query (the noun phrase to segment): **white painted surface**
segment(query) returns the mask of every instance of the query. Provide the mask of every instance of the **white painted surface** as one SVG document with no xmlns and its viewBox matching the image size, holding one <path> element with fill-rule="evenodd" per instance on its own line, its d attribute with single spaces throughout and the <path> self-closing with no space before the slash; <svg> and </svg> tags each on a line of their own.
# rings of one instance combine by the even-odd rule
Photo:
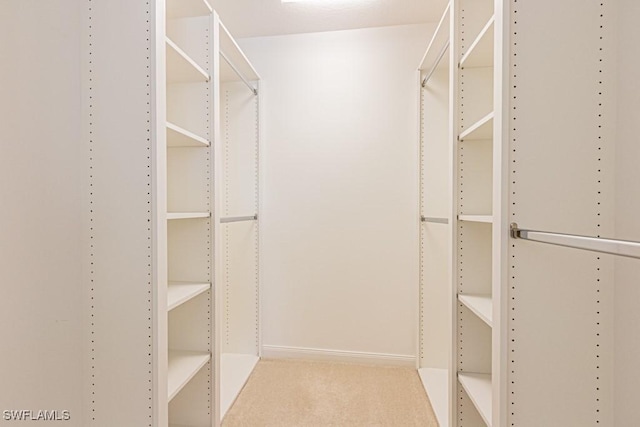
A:
<svg viewBox="0 0 640 427">
<path fill-rule="evenodd" d="M 614 53 L 615 25 L 614 2 L 608 0 L 593 3 L 571 0 L 560 2 L 544 0 L 536 2 L 512 2 L 511 23 L 517 26 L 517 34 L 511 37 L 509 129 L 509 219 L 523 228 L 574 234 L 611 236 L 614 227 L 615 96 L 616 62 Z M 508 256 L 508 293 L 504 299 L 508 308 L 507 370 L 509 387 L 506 401 L 507 423 L 522 426 L 558 426 L 613 425 L 613 346 L 614 292 L 613 257 L 535 242 L 510 240 Z"/>
<path fill-rule="evenodd" d="M 279 0 L 212 0 L 211 4 L 221 17 L 235 37 L 252 37 L 342 30 L 424 23 L 437 23 L 448 0 L 425 0 L 421 1 L 409 0 L 351 0 L 329 1 L 318 0 L 296 3 L 283 3 Z M 419 54 L 414 60 L 414 64 L 420 58 Z"/>
<path fill-rule="evenodd" d="M 71 420 L 64 425 L 71 427 L 84 427 L 82 411 L 82 246 L 82 183 L 85 172 L 83 158 L 85 152 L 81 144 L 80 45 L 80 2 L 75 0 L 2 0 L 0 5 L 0 115 L 2 122 L 0 129 L 0 263 L 1 279 L 0 340 L 3 344 L 0 354 L 0 410 L 70 410 Z M 42 424 L 38 422 L 15 422 L 21 425 Z M 3 420 L 2 424 L 13 424 Z"/>
<path fill-rule="evenodd" d="M 220 408 L 220 419 L 223 419 L 226 414 L 231 407 L 250 376 L 259 359 L 256 355 L 244 354 L 223 353 L 221 356 L 221 376 L 220 381 L 221 385 Z"/>
<path fill-rule="evenodd" d="M 263 341 L 266 345 L 402 355 L 415 355 L 417 322 L 418 232 L 417 109 L 415 98 L 415 65 L 430 37 L 433 26 L 403 26 L 398 27 L 241 40 L 241 45 L 262 76 L 262 91 L 265 115 L 264 146 L 264 197 L 261 215 L 263 314 Z"/>
<path fill-rule="evenodd" d="M 637 114 L 640 109 L 640 85 L 637 75 L 640 60 L 636 53 L 640 38 L 637 23 L 640 18 L 640 3 L 633 0 L 618 0 L 618 79 L 617 83 L 618 115 L 616 146 L 616 238 L 640 241 L 640 224 L 638 212 L 640 212 L 640 170 L 637 163 L 640 158 L 640 145 L 637 138 Z M 615 304 L 614 308 L 615 342 L 614 410 L 616 426 L 636 425 L 640 423 L 640 407 L 637 396 L 640 383 L 640 369 L 638 363 L 640 358 L 640 288 L 638 279 L 640 275 L 640 260 L 617 258 L 616 265 Z"/>
<path fill-rule="evenodd" d="M 419 375 L 430 401 L 440 427 L 449 427 L 449 408 L 448 404 L 449 390 L 448 381 L 449 383 L 449 371 L 446 369 L 423 368 L 418 370 Z"/>
</svg>

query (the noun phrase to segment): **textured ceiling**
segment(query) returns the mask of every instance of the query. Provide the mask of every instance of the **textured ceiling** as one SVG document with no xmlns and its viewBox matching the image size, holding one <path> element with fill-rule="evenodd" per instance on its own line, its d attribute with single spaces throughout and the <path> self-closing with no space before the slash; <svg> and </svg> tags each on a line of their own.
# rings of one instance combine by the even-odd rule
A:
<svg viewBox="0 0 640 427">
<path fill-rule="evenodd" d="M 308 0 L 301 2 L 283 3 L 279 0 L 210 0 L 212 7 L 217 11 L 225 25 L 236 38 L 339 30 L 431 22 L 437 22 L 449 0 Z"/>
</svg>

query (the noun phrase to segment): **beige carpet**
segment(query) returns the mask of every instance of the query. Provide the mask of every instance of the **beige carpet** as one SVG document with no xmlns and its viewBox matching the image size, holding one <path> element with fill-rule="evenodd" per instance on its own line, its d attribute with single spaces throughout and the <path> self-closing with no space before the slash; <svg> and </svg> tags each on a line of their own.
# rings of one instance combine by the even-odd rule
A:
<svg viewBox="0 0 640 427">
<path fill-rule="evenodd" d="M 437 427 L 438 425 L 415 368 L 385 367 L 309 361 L 262 360 L 258 364 L 238 398 L 224 419 L 223 427 L 317 427 L 326 426 L 371 427 L 375 426 L 422 427 Z"/>
</svg>

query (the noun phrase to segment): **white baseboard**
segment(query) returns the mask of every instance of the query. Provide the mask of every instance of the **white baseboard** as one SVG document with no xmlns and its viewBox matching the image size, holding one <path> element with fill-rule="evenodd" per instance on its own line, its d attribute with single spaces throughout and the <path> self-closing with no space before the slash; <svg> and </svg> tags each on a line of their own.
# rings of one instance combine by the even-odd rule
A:
<svg viewBox="0 0 640 427">
<path fill-rule="evenodd" d="M 352 363 L 414 367 L 416 366 L 416 356 L 377 353 L 359 352 L 334 350 L 280 346 L 264 345 L 261 354 L 262 358 L 283 359 L 314 360 Z"/>
</svg>

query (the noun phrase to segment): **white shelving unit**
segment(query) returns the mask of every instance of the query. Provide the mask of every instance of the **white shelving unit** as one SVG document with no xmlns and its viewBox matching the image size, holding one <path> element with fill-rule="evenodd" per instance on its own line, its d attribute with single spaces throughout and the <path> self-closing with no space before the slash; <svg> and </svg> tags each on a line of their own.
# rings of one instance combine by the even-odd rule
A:
<svg viewBox="0 0 640 427">
<path fill-rule="evenodd" d="M 451 275 L 452 210 L 451 191 L 448 187 L 451 183 L 451 132 L 449 119 L 450 111 L 452 58 L 451 54 L 452 8 L 448 4 L 419 66 L 420 98 L 420 216 L 425 219 L 420 226 L 420 324 L 418 340 L 418 372 L 440 425 L 448 427 L 450 417 L 449 398 L 453 372 L 450 361 L 451 335 L 450 330 L 442 326 L 449 325 L 453 306 L 450 289 Z M 435 218 L 434 223 L 427 218 Z"/>
<path fill-rule="evenodd" d="M 168 272 L 167 295 L 167 347 L 168 354 L 167 375 L 168 385 L 167 414 L 168 422 L 173 425 L 212 424 L 216 414 L 211 411 L 216 391 L 211 385 L 216 381 L 212 362 L 213 344 L 213 319 L 212 268 L 214 253 L 210 243 L 215 235 L 212 221 L 212 205 L 215 189 L 212 185 L 213 169 L 211 141 L 215 122 L 209 108 L 213 101 L 213 89 L 210 79 L 215 72 L 212 59 L 211 36 L 213 28 L 213 12 L 206 0 L 194 1 L 167 0 L 166 5 L 165 39 L 166 82 L 161 88 L 159 98 L 165 99 L 166 165 L 167 229 L 159 231 L 167 234 L 167 250 L 166 255 Z"/>
<path fill-rule="evenodd" d="M 509 222 L 516 221 L 520 227 L 582 235 L 612 235 L 613 144 L 615 124 L 614 97 L 615 67 L 612 17 L 616 2 L 606 1 L 591 4 L 540 2 L 454 0 L 450 7 L 452 30 L 450 49 L 455 70 L 451 75 L 451 98 L 453 186 L 453 258 L 450 291 L 453 296 L 451 356 L 448 427 L 527 425 L 613 425 L 611 382 L 615 374 L 612 359 L 612 261 L 604 256 L 509 239 Z M 434 386 L 438 371 L 421 364 L 420 374 L 432 400 L 439 402 Z M 421 338 L 427 343 L 426 324 L 434 295 L 421 293 Z M 423 188 L 429 188 L 429 180 L 446 189 L 446 180 L 428 173 L 423 158 Z M 586 39 L 593 40 L 593 47 L 567 54 L 568 46 L 582 46 Z M 423 252 L 423 280 L 433 273 L 435 266 L 427 264 Z M 431 117 L 443 121 L 441 110 L 429 109 Z M 423 344 L 420 351 L 435 352 Z M 565 309 L 571 300 L 571 315 Z M 439 216 L 423 211 L 422 216 Z"/>
<path fill-rule="evenodd" d="M 494 130 L 494 117 L 502 111 L 501 102 L 495 98 L 493 90 L 496 80 L 494 51 L 497 45 L 495 27 L 494 4 L 492 0 L 475 1 L 461 0 L 456 2 L 456 11 L 454 21 L 456 45 L 454 50 L 455 61 L 458 65 L 455 80 L 455 122 L 457 137 L 454 141 L 456 154 L 454 160 L 457 182 L 454 196 L 457 207 L 455 265 L 456 271 L 454 285 L 457 298 L 457 305 L 453 319 L 456 330 L 453 357 L 457 372 L 457 391 L 453 399 L 457 425 L 495 425 L 492 415 L 493 393 L 492 375 L 495 356 L 499 355 L 498 342 L 494 341 L 492 329 L 500 324 L 492 317 L 497 302 L 495 282 L 500 283 L 493 273 L 494 264 L 500 260 L 494 231 L 496 218 L 485 212 L 496 212 L 496 184 L 501 182 L 501 170 L 494 167 L 495 150 L 500 150 L 502 146 L 501 133 Z"/>
<path fill-rule="evenodd" d="M 218 43 L 216 50 L 217 76 L 214 82 L 216 97 L 215 102 L 217 117 L 215 153 L 216 163 L 216 180 L 220 186 L 216 198 L 215 218 L 216 286 L 216 370 L 219 380 L 217 422 L 221 422 L 249 377 L 260 357 L 259 292 L 259 149 L 260 142 L 259 85 L 260 77 L 224 25 L 216 18 L 216 32 Z M 239 221 L 221 222 L 221 218 L 234 218 Z"/>
</svg>

